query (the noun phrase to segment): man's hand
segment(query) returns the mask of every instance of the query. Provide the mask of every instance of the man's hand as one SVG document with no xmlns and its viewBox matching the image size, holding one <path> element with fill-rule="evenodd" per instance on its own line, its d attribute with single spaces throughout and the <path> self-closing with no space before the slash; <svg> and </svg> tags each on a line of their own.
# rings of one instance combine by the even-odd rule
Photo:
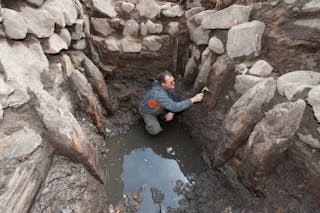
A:
<svg viewBox="0 0 320 213">
<path fill-rule="evenodd" d="M 203 93 L 199 93 L 192 98 L 191 99 L 192 103 L 201 102 L 204 96 Z"/>
<path fill-rule="evenodd" d="M 165 115 L 165 118 L 167 122 L 173 120 L 174 114 L 175 113 L 169 112 Z"/>
</svg>

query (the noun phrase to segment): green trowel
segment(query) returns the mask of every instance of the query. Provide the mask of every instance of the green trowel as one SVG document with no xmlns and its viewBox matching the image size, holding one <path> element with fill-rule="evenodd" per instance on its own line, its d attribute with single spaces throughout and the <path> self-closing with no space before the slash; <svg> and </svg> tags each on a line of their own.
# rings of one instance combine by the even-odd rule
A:
<svg viewBox="0 0 320 213">
<path fill-rule="evenodd" d="M 202 94 L 205 94 L 205 92 L 209 92 L 210 91 L 207 87 L 203 87 L 201 91 Z"/>
</svg>

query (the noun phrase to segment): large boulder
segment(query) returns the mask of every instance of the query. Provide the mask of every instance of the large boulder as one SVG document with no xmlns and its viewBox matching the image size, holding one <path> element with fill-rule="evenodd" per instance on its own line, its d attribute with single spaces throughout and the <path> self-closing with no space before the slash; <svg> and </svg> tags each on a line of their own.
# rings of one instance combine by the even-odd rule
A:
<svg viewBox="0 0 320 213">
<path fill-rule="evenodd" d="M 184 79 L 189 82 L 192 82 L 196 76 L 197 66 L 197 61 L 199 61 L 200 57 L 200 52 L 199 48 L 195 45 L 191 45 L 190 47 L 191 51 L 190 57 L 187 62 L 185 69 L 184 75 Z"/>
<path fill-rule="evenodd" d="M 270 75 L 273 69 L 273 68 L 269 63 L 264 60 L 259 60 L 249 69 L 248 73 L 254 75 L 260 76 L 262 77 Z"/>
<path fill-rule="evenodd" d="M 243 182 L 248 186 L 256 187 L 263 182 L 267 175 L 273 172 L 277 165 L 279 165 L 284 158 L 287 150 L 290 144 L 289 141 L 298 129 L 306 107 L 306 104 L 302 99 L 295 102 L 287 102 L 276 105 L 274 108 L 267 113 L 265 118 L 259 123 L 256 126 L 251 134 L 245 147 L 242 162 Z"/>
<path fill-rule="evenodd" d="M 6 36 L 7 37 L 11 39 L 23 39 L 26 37 L 28 30 L 28 26 L 26 22 L 22 16 L 17 12 L 13 10 L 5 8 L 3 8 L 2 11 L 3 16 L 3 20 L 4 32 Z"/>
<path fill-rule="evenodd" d="M 162 45 L 161 41 L 162 39 L 162 37 L 161 36 L 151 35 L 153 36 L 148 36 L 143 39 L 143 45 L 145 45 L 149 50 L 153 51 L 157 51 L 161 49 Z"/>
<path fill-rule="evenodd" d="M 38 38 L 44 38 L 49 37 L 54 34 L 55 24 L 55 20 L 51 13 L 46 10 L 42 8 L 37 8 L 31 7 L 26 4 L 21 3 L 17 5 L 19 6 L 18 7 L 21 12 L 22 17 L 23 16 L 26 21 L 28 25 L 28 32 L 33 34 Z"/>
<path fill-rule="evenodd" d="M 138 12 L 141 17 L 144 17 L 152 19 L 160 15 L 161 10 L 159 5 L 158 4 L 155 0 L 140 0 L 136 6 L 136 8 Z"/>
<path fill-rule="evenodd" d="M 166 17 L 180 17 L 182 16 L 184 12 L 181 6 L 180 5 L 176 5 L 174 6 L 164 10 L 162 10 L 162 14 Z"/>
<path fill-rule="evenodd" d="M 320 73 L 311 71 L 299 70 L 301 71 L 295 71 L 287 73 L 281 76 L 277 79 L 277 89 L 280 95 L 285 95 L 288 99 L 289 100 L 293 99 L 294 97 L 315 86 L 319 84 L 320 84 Z"/>
<path fill-rule="evenodd" d="M 195 44 L 200 45 L 208 44 L 209 39 L 209 35 L 210 31 L 208 30 L 203 29 L 202 26 L 199 26 L 193 29 L 193 30 L 189 32 L 190 34 L 190 40 L 192 40 Z"/>
<path fill-rule="evenodd" d="M 263 106 L 267 103 L 273 98 L 276 88 L 276 81 L 270 77 L 259 83 L 247 91 L 244 95 L 240 97 L 237 101 L 231 108 L 224 122 L 223 129 L 224 127 L 224 135 L 222 140 L 218 141 L 217 147 L 213 157 L 212 165 L 216 167 L 221 165 L 231 158 L 239 147 L 244 144 L 251 132 L 255 124 L 258 122 L 262 115 L 263 110 Z"/>
<path fill-rule="evenodd" d="M 248 56 L 252 54 L 256 56 L 258 55 L 261 49 L 261 39 L 265 29 L 265 25 L 263 22 L 257 21 L 253 21 L 237 25 L 231 28 L 228 33 L 227 46 L 226 44 L 227 53 L 229 57 L 234 58 L 244 56 Z"/>
<path fill-rule="evenodd" d="M 111 18 L 115 18 L 117 16 L 117 12 L 115 10 L 113 5 L 112 0 L 92 0 L 92 3 L 95 10 L 105 15 L 106 15 Z"/>
<path fill-rule="evenodd" d="M 228 29 L 232 27 L 233 26 L 244 23 L 248 21 L 249 21 L 250 13 L 251 15 L 252 6 L 248 6 L 236 5 L 236 4 L 229 7 L 219 11 L 213 11 L 205 16 L 201 22 L 201 26 L 205 29 Z"/>
<path fill-rule="evenodd" d="M 114 31 L 113 27 L 112 29 L 107 19 L 105 18 L 91 18 L 91 22 L 93 26 L 93 29 L 97 32 L 103 36 L 106 36 L 112 34 Z"/>
<path fill-rule="evenodd" d="M 128 36 L 126 37 L 125 37 L 121 40 L 121 44 L 123 52 L 131 53 L 136 52 L 140 52 L 142 49 L 142 44 L 138 41 Z"/>
<path fill-rule="evenodd" d="M 302 7 L 302 11 L 305 12 L 319 12 L 320 10 L 320 1 L 318 0 L 311 0 L 311 1 L 307 3 Z"/>
<path fill-rule="evenodd" d="M 123 36 L 136 36 L 138 34 L 139 30 L 139 24 L 133 19 L 131 19 L 127 21 L 124 27 L 123 32 Z"/>
<path fill-rule="evenodd" d="M 45 0 L 25 0 L 28 2 L 36 6 L 40 7 L 43 3 Z"/>
<path fill-rule="evenodd" d="M 265 78 L 249 75 L 237 75 L 235 81 L 235 85 L 234 87 L 237 92 L 241 94 L 244 94 L 247 90 L 251 88 L 255 85 L 263 81 Z"/>
<path fill-rule="evenodd" d="M 193 87 L 195 89 L 199 89 L 199 87 L 203 86 L 207 83 L 210 72 L 214 69 L 213 66 L 215 62 L 216 58 L 214 54 L 215 53 L 210 52 L 208 57 L 204 63 L 201 67 L 197 76 L 194 82 Z"/>
<path fill-rule="evenodd" d="M 44 52 L 48 54 L 56 54 L 60 52 L 62 49 L 66 50 L 68 49 L 68 45 L 67 45 L 66 41 L 57 34 L 53 34 L 48 38 L 43 40 L 42 44 Z"/>
<path fill-rule="evenodd" d="M 72 114 L 58 103 L 58 101 L 45 91 L 41 91 L 33 91 L 35 98 L 35 107 L 37 112 L 45 127 L 51 143 L 57 151 L 70 158 L 77 162 L 81 163 L 86 166 L 86 168 L 102 182 L 105 180 L 106 171 L 97 150 L 90 144 L 86 136 L 82 130 L 78 122 Z"/>
<path fill-rule="evenodd" d="M 0 146 L 2 151 L 0 153 L 1 158 L 0 167 L 0 183 L 1 187 L 0 202 L 0 212 L 16 212 L 27 213 L 31 207 L 34 200 L 51 164 L 53 149 L 49 144 L 44 141 L 37 131 L 36 131 L 26 126 L 9 135 L 0 135 Z"/>
<path fill-rule="evenodd" d="M 317 86 L 313 88 L 309 91 L 307 100 L 310 105 L 312 106 L 314 113 L 315 116 L 318 122 L 320 123 L 320 85 Z"/>
<path fill-rule="evenodd" d="M 224 52 L 224 46 L 221 40 L 218 38 L 214 36 L 215 37 L 212 37 L 210 38 L 208 46 L 209 46 L 210 50 L 211 50 L 216 53 L 219 54 L 223 54 Z"/>
<path fill-rule="evenodd" d="M 42 137 L 31 129 L 27 127 L 24 128 L 10 135 L 4 137 L 0 140 L 2 149 L 0 151 L 0 160 L 7 159 L 16 158 L 29 155 L 30 154 L 40 146 L 42 142 Z"/>
<path fill-rule="evenodd" d="M 192 21 L 196 23 L 197 25 L 201 25 L 202 22 L 204 18 L 213 14 L 218 11 L 216 10 L 203 10 L 205 11 L 201 11 L 193 16 L 192 17 Z"/>
<path fill-rule="evenodd" d="M 30 37 L 23 42 L 18 41 L 9 43 L 5 39 L 0 40 L 0 64 L 4 73 L 6 77 L 6 82 L 9 87 L 14 90 L 7 94 L 7 98 L 1 99 L 1 103 L 4 108 L 8 107 L 18 107 L 26 103 L 31 99 L 27 91 L 29 87 L 38 90 L 42 90 L 43 86 L 41 82 L 41 73 L 46 70 L 48 70 L 49 64 L 47 59 L 42 50 L 42 48 L 38 40 L 34 38 Z"/>
<path fill-rule="evenodd" d="M 211 73 L 209 75 L 208 83 L 210 84 L 209 89 L 210 90 L 208 99 L 208 104 L 210 109 L 213 109 L 218 99 L 219 94 L 220 94 L 223 89 L 223 85 L 224 85 L 229 73 L 230 73 L 233 67 L 233 63 L 231 59 L 226 55 L 223 55 L 218 57 L 216 61 L 214 63 L 211 69 L 212 69 Z"/>
</svg>

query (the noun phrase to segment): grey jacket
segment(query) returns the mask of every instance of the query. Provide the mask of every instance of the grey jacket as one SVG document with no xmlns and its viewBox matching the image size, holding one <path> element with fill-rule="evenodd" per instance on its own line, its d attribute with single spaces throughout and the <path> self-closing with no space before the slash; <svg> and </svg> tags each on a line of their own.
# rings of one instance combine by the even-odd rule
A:
<svg viewBox="0 0 320 213">
<path fill-rule="evenodd" d="M 174 113 L 182 111 L 188 108 L 192 105 L 191 99 L 187 99 L 182 101 L 176 102 L 176 97 L 174 96 L 174 92 L 171 92 L 167 90 L 163 87 L 155 80 L 152 85 L 152 89 L 145 95 L 140 105 L 139 110 L 140 114 L 148 114 L 157 115 L 155 116 L 162 114 L 166 112 L 166 110 Z"/>
</svg>

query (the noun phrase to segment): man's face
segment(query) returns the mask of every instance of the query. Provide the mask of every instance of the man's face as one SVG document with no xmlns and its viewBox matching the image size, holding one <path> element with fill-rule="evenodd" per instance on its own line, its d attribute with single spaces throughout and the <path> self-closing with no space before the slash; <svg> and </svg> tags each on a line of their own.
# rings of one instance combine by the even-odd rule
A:
<svg viewBox="0 0 320 213">
<path fill-rule="evenodd" d="M 165 83 L 160 84 L 165 88 L 169 90 L 173 90 L 175 87 L 175 80 L 173 76 L 171 75 L 166 75 L 165 78 Z"/>
</svg>

